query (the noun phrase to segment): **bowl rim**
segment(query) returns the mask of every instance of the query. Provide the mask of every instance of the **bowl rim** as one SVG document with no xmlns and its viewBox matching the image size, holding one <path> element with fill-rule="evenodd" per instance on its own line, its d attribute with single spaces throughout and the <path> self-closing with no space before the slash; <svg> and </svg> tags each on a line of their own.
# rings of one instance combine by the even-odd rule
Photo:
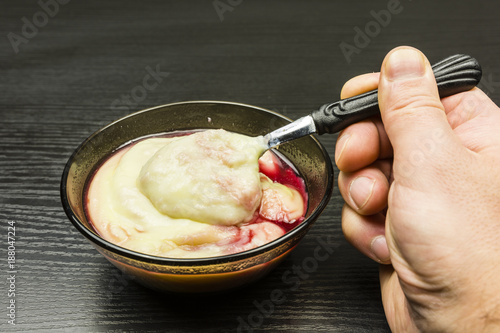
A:
<svg viewBox="0 0 500 333">
<path fill-rule="evenodd" d="M 69 171 L 79 151 L 90 141 L 96 136 L 110 127 L 128 118 L 136 116 L 136 115 L 158 109 L 187 104 L 220 104 L 240 106 L 270 113 L 291 123 L 291 119 L 277 112 L 263 108 L 243 103 L 225 101 L 205 100 L 198 100 L 196 101 L 184 101 L 160 105 L 137 111 L 131 113 L 115 120 L 97 130 L 84 140 L 73 152 L 66 163 L 61 177 L 60 192 L 62 206 L 67 216 L 75 228 L 93 244 L 111 252 L 130 259 L 159 265 L 180 266 L 202 266 L 215 265 L 223 263 L 235 262 L 260 255 L 273 248 L 278 247 L 305 229 L 309 228 L 326 207 L 331 197 L 333 190 L 333 166 L 330 158 L 323 144 L 312 135 L 308 135 L 319 147 L 326 165 L 327 173 L 327 182 L 325 194 L 318 205 L 313 211 L 310 216 L 297 226 L 280 237 L 270 242 L 252 249 L 222 256 L 197 258 L 173 258 L 157 256 L 138 252 L 122 247 L 106 240 L 85 226 L 73 212 L 67 196 L 67 179 L 69 175 Z"/>
</svg>

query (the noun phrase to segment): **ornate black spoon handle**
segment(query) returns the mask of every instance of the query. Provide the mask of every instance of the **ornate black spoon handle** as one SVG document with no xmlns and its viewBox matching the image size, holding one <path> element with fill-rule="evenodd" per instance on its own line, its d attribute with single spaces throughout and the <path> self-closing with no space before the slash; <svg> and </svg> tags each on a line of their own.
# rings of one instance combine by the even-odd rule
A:
<svg viewBox="0 0 500 333">
<path fill-rule="evenodd" d="M 331 133 L 335 133 L 354 123 L 361 121 L 380 112 L 378 104 L 378 91 L 375 90 L 336 102 L 323 105 L 319 110 L 315 111 L 311 114 L 318 134 Z M 481 78 L 482 74 L 481 68 L 477 60 L 467 55 L 458 54 L 447 58 L 433 65 L 432 67 L 437 83 L 440 97 L 444 97 L 448 96 L 472 89 L 478 84 Z"/>
</svg>

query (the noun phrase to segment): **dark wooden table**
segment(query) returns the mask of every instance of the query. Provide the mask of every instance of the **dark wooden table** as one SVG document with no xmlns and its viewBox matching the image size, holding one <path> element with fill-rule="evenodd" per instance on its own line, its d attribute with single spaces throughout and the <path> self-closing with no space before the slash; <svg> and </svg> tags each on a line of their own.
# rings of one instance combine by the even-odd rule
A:
<svg viewBox="0 0 500 333">
<path fill-rule="evenodd" d="M 369 1 L 255 1 L 245 0 L 195 1 L 98 1 L 36 0 L 1 2 L 0 91 L 0 188 L 1 250 L 0 331 L 5 332 L 312 332 L 388 332 L 379 292 L 377 265 L 361 255 L 343 239 L 340 223 L 340 213 L 343 202 L 336 188 L 327 209 L 301 244 L 276 270 L 259 282 L 245 289 L 215 298 L 191 298 L 167 296 L 153 292 L 124 277 L 100 255 L 70 224 L 61 207 L 59 193 L 60 176 L 67 159 L 81 141 L 105 124 L 128 113 L 151 106 L 186 100 L 225 100 L 251 104 L 274 110 L 295 119 L 322 104 L 336 100 L 344 82 L 354 75 L 378 70 L 385 54 L 393 47 L 404 44 L 419 47 L 434 62 L 454 53 L 467 53 L 477 58 L 484 67 L 483 88 L 496 102 L 500 102 L 500 3 L 493 1 Z M 320 237 L 330 236 L 336 250 L 294 288 L 283 282 L 283 274 L 310 256 Z M 15 273 L 9 273 L 8 233 L 10 225 L 15 225 Z M 282 289 L 285 301 L 271 309 L 262 307 L 273 289 Z M 321 140 L 333 157 L 335 136 L 322 136 Z M 8 324 L 11 300 L 15 302 L 15 326 Z M 155 81 L 143 81 L 150 71 L 155 72 Z M 8 293 L 12 281 L 16 295 Z"/>
</svg>

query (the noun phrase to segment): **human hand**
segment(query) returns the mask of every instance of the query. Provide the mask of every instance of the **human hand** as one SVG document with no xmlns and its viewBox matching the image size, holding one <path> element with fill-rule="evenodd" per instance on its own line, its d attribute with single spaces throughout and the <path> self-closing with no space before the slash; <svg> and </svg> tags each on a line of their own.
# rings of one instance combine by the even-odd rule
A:
<svg viewBox="0 0 500 333">
<path fill-rule="evenodd" d="M 394 332 L 475 332 L 500 330 L 500 109 L 478 88 L 440 100 L 433 73 L 428 61 L 420 51 L 405 46 L 391 51 L 384 60 L 380 73 L 368 74 L 353 78 L 345 84 L 340 97 L 345 98 L 378 88 L 381 119 L 371 119 L 349 126 L 339 136 L 336 147 L 335 160 L 340 171 L 338 185 L 346 203 L 342 212 L 342 227 L 347 240 L 363 253 L 381 264 L 380 279 L 383 305 L 390 327 Z"/>
</svg>

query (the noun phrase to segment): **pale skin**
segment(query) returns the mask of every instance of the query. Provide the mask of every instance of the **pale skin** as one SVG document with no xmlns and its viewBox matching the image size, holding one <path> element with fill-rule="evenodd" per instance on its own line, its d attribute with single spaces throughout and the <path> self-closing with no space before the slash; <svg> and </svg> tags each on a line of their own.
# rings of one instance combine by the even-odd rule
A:
<svg viewBox="0 0 500 333">
<path fill-rule="evenodd" d="M 349 80 L 344 86 L 340 97 L 345 98 L 378 88 L 381 117 L 367 120 L 350 126 L 340 133 L 336 146 L 335 159 L 340 172 L 338 186 L 346 203 L 342 212 L 342 227 L 347 240 L 367 256 L 380 263 L 380 281 L 383 305 L 389 325 L 394 332 L 500 332 L 500 109 L 478 88 L 439 100 L 435 80 L 429 62 L 420 51 L 409 47 L 400 47 L 391 51 L 384 60 L 380 73 L 365 74 Z"/>
</svg>

